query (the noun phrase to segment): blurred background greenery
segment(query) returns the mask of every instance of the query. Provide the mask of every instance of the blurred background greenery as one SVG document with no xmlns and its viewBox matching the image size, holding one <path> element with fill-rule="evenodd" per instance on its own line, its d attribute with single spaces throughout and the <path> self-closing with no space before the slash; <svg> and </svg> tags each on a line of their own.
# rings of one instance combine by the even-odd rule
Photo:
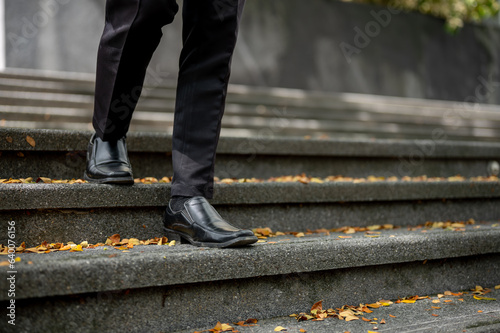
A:
<svg viewBox="0 0 500 333">
<path fill-rule="evenodd" d="M 385 6 L 389 6 L 407 11 L 416 11 L 428 15 L 444 19 L 446 20 L 446 29 L 451 32 L 455 32 L 461 28 L 465 22 L 480 22 L 491 18 L 498 14 L 500 7 L 498 0 L 353 0 L 352 2 L 375 4 Z"/>
</svg>

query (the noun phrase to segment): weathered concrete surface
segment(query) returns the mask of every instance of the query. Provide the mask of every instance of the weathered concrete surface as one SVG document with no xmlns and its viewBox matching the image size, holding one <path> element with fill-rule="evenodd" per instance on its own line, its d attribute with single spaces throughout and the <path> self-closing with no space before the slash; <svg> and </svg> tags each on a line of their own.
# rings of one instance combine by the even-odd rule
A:
<svg viewBox="0 0 500 333">
<path fill-rule="evenodd" d="M 337 235 L 296 238 L 292 236 L 282 236 L 268 240 L 277 243 L 259 243 L 245 248 L 220 250 L 197 248 L 190 245 L 169 246 L 137 246 L 128 253 L 117 252 L 112 247 L 92 249 L 87 249 L 80 253 L 57 252 L 46 255 L 20 254 L 21 262 L 14 264 L 17 271 L 16 299 L 120 290 L 214 281 L 218 281 L 297 273 L 305 273 L 375 265 L 393 264 L 436 259 L 446 259 L 487 254 L 498 254 L 500 250 L 500 228 L 489 225 L 484 225 L 476 229 L 469 226 L 465 232 L 456 232 L 445 230 L 430 230 L 425 233 L 403 229 L 383 231 L 378 238 L 367 238 L 363 233 L 355 234 L 350 239 L 339 239 Z M 3 279 L 0 285 L 4 291 L 7 286 L 8 280 Z M 8 295 L 0 295 L 4 301 Z M 496 280 L 499 275 L 494 274 Z"/>
<path fill-rule="evenodd" d="M 225 219 L 242 228 L 270 227 L 274 231 L 303 231 L 324 228 L 330 229 L 345 226 L 365 227 L 372 225 L 392 224 L 397 226 L 420 225 L 428 221 L 466 221 L 472 218 L 478 221 L 496 221 L 500 215 L 500 199 L 479 199 L 420 201 L 323 203 L 315 204 L 216 205 L 217 209 Z M 57 209 L 0 211 L 0 221 L 16 221 L 16 236 L 19 241 L 25 241 L 28 246 L 36 246 L 45 241 L 54 243 L 72 241 L 76 243 L 87 241 L 91 243 L 103 242 L 111 235 L 118 233 L 125 238 L 149 239 L 163 235 L 162 222 L 165 207 L 141 207 L 96 208 L 88 209 Z M 7 244 L 8 236 L 6 232 L 0 239 L 0 243 Z"/>
<path fill-rule="evenodd" d="M 318 272 L 268 276 L 203 283 L 163 286 L 64 296 L 16 300 L 17 317 L 15 332 L 33 332 L 41 329 L 68 330 L 75 332 L 102 331 L 157 332 L 171 332 L 182 329 L 194 330 L 200 327 L 214 326 L 217 321 L 230 323 L 251 318 L 265 319 L 309 311 L 313 303 L 322 300 L 325 307 L 339 307 L 345 304 L 352 305 L 375 302 L 381 299 L 395 299 L 412 295 L 427 295 L 451 291 L 468 290 L 478 284 L 489 288 L 499 283 L 497 272 L 500 268 L 500 257 L 496 254 L 443 260 L 428 260 L 424 266 L 423 261 L 333 270 Z M 224 274 L 226 269 L 245 271 L 245 267 L 238 267 L 228 262 L 222 266 L 217 261 L 206 263 L 211 269 L 204 277 Z M 97 280 L 85 280 L 87 284 L 94 283 L 98 285 L 103 280 L 128 279 L 131 271 L 113 270 L 108 275 L 100 274 Z M 136 277 L 169 274 L 170 268 L 166 266 L 161 270 L 141 269 Z M 482 303 L 473 310 L 483 310 L 487 322 L 495 321 L 488 314 L 497 302 L 491 302 L 489 306 Z M 313 255 L 305 258 L 295 256 L 295 262 L 307 265 L 312 262 L 321 260 L 321 255 Z M 318 332 L 319 322 L 305 323 L 309 332 Z M 391 306 L 384 313 L 396 314 L 401 321 L 406 319 Z M 426 311 L 427 321 L 412 324 L 430 324 L 436 320 Z M 61 275 L 72 276 L 78 280 L 83 276 L 76 272 L 69 274 L 65 272 Z M 51 272 L 45 279 L 57 279 L 62 277 Z M 418 304 L 408 304 L 415 313 L 419 312 Z M 373 251 L 385 257 L 385 247 Z M 407 245 L 407 252 L 418 248 L 415 244 Z M 393 319 L 376 315 L 390 323 Z M 182 279 L 189 279 L 189 273 L 185 272 Z M 158 255 L 158 263 L 166 260 Z M 260 266 L 268 266 L 268 262 L 261 262 Z M 168 258 L 168 250 L 162 254 Z M 5 309 L 5 301 L 0 304 Z"/>
<path fill-rule="evenodd" d="M 292 138 L 239 138 L 223 137 L 220 141 L 216 163 L 216 175 L 220 178 L 264 178 L 303 173 L 313 176 L 324 177 L 332 175 L 340 175 L 356 177 L 377 176 L 416 176 L 420 175 L 446 177 L 459 174 L 468 177 L 490 174 L 489 164 L 500 159 L 500 143 L 461 142 L 422 140 L 349 140 L 345 139 L 311 140 Z M 34 130 L 0 128 L 0 178 L 21 178 L 42 176 L 56 179 L 81 178 L 85 167 L 87 145 L 92 132 L 85 131 Z M 135 177 L 156 177 L 172 176 L 171 157 L 171 136 L 165 134 L 143 133 L 130 133 L 127 141 Z M 35 140 L 34 148 L 26 140 L 27 135 Z"/>
<path fill-rule="evenodd" d="M 217 197 L 211 201 L 215 204 L 281 204 L 294 203 L 298 204 L 344 202 L 372 202 L 420 200 L 431 200 L 476 198 L 491 199 L 500 197 L 500 182 L 496 181 L 449 181 L 431 182 L 381 181 L 360 183 L 346 182 L 332 182 L 303 184 L 298 182 L 276 182 L 221 184 L 216 185 Z M 50 184 L 38 183 L 36 184 L 0 184 L 0 210 L 14 210 L 76 208 L 123 207 L 164 207 L 170 195 L 170 184 L 135 184 L 130 186 L 91 184 Z"/>
<path fill-rule="evenodd" d="M 463 301 L 457 301 L 457 297 L 449 297 L 443 298 L 441 304 L 431 303 L 438 298 L 434 295 L 430 295 L 432 299 L 421 300 L 413 304 L 406 304 L 402 303 L 376 309 L 372 314 L 366 314 L 365 318 L 378 318 L 377 323 L 383 318 L 387 324 L 371 324 L 360 320 L 348 322 L 335 319 L 328 319 L 324 321 L 317 321 L 297 322 L 295 318 L 283 317 L 264 320 L 259 320 L 257 325 L 251 327 L 233 326 L 242 333 L 265 333 L 274 332 L 274 328 L 281 326 L 287 328 L 286 332 L 299 333 L 301 328 L 308 332 L 322 333 L 341 332 L 361 332 L 372 331 L 394 333 L 412 333 L 425 331 L 431 333 L 454 333 L 458 332 L 479 333 L 495 333 L 500 332 L 500 307 L 498 303 L 500 296 L 500 291 L 494 289 L 487 297 L 497 298 L 496 302 L 475 300 L 470 293 L 461 297 Z M 201 328 L 196 328 L 197 332 L 215 327 L 215 323 L 208 323 Z M 175 333 L 192 333 L 193 329 L 180 331 Z M 430 315 L 435 313 L 440 317 L 434 317 Z M 331 305 L 323 303 L 324 308 Z M 444 300 L 453 301 L 445 304 Z M 440 309 L 431 308 L 439 305 Z"/>
<path fill-rule="evenodd" d="M 362 157 L 381 157 L 392 158 L 402 156 L 409 156 L 418 149 L 422 152 L 429 152 L 427 158 L 497 158 L 500 154 L 500 143 L 460 141 L 447 142 L 443 136 L 434 140 L 407 140 L 387 139 L 367 140 L 345 139 L 317 139 L 285 138 L 281 137 L 271 138 L 262 137 L 248 138 L 224 137 L 220 139 L 217 152 L 221 154 L 236 155 L 240 154 L 249 156 L 254 154 L 271 155 L 288 155 Z M 0 151 L 59 151 L 68 152 L 86 150 L 92 131 L 77 131 L 9 128 L 0 128 Z M 155 153 L 170 153 L 172 140 L 170 134 L 148 133 L 130 133 L 127 138 L 128 151 L 132 152 Z M 26 140 L 26 136 L 31 136 L 35 141 L 35 146 L 31 146 Z M 7 136 L 13 140 L 6 140 Z"/>
<path fill-rule="evenodd" d="M 465 221 L 472 218 L 478 221 L 496 221 L 500 215 L 500 183 L 455 182 L 433 183 L 398 183 L 334 183 L 326 184 L 268 183 L 221 185 L 216 186 L 217 197 L 212 202 L 224 218 L 242 228 L 270 227 L 275 231 L 300 231 L 347 226 L 365 226 L 377 224 L 392 224 L 400 226 L 422 224 L 428 221 Z M 44 241 L 52 242 L 87 241 L 94 243 L 105 241 L 106 237 L 119 232 L 123 237 L 146 238 L 157 237 L 163 235 L 162 222 L 165 206 L 168 201 L 170 185 L 166 184 L 124 186 L 80 184 L 66 185 L 56 184 L 0 184 L 0 220 L 16 222 L 16 237 L 30 246 L 37 245 Z M 8 234 L 0 235 L 0 243 L 7 244 Z"/>
</svg>

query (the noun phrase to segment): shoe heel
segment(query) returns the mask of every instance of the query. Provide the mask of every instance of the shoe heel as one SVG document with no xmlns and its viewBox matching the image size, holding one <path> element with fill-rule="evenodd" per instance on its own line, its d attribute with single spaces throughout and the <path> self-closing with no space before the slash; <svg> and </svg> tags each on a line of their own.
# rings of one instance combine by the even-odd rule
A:
<svg viewBox="0 0 500 333">
<path fill-rule="evenodd" d="M 181 236 L 176 233 L 171 231 L 167 229 L 164 229 L 165 236 L 167 237 L 169 241 L 175 240 L 177 244 L 178 243 L 180 244 L 182 243 L 182 239 Z"/>
</svg>

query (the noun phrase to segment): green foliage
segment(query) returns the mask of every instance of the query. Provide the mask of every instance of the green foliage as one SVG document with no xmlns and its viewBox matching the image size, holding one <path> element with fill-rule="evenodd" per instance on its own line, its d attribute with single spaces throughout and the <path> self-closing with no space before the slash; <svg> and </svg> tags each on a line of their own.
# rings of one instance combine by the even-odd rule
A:
<svg viewBox="0 0 500 333">
<path fill-rule="evenodd" d="M 462 27 L 465 22 L 478 22 L 496 15 L 500 8 L 498 0 L 353 0 L 358 2 L 390 6 L 407 11 L 417 11 L 424 14 L 434 16 L 440 18 L 445 19 L 446 23 L 446 27 L 449 31 L 453 32 Z"/>
</svg>

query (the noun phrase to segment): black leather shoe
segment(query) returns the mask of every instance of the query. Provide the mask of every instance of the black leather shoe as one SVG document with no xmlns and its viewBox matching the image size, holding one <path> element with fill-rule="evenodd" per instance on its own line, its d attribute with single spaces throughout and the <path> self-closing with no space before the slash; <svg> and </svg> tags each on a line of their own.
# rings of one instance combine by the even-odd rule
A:
<svg viewBox="0 0 500 333">
<path fill-rule="evenodd" d="M 117 141 L 102 141 L 95 133 L 89 142 L 87 154 L 87 164 L 86 171 L 84 175 L 84 179 L 92 183 L 111 184 L 133 184 L 134 182 L 132 171 L 128 156 L 125 138 L 123 138 Z"/>
<path fill-rule="evenodd" d="M 183 238 L 193 245 L 203 247 L 213 247 L 220 248 L 245 246 L 257 242 L 257 238 L 251 230 L 244 230 L 234 227 L 223 219 L 204 197 L 197 196 L 190 199 L 184 203 L 184 209 L 178 212 L 174 212 L 169 205 L 166 209 L 164 220 L 164 229 L 169 239 Z"/>
</svg>

